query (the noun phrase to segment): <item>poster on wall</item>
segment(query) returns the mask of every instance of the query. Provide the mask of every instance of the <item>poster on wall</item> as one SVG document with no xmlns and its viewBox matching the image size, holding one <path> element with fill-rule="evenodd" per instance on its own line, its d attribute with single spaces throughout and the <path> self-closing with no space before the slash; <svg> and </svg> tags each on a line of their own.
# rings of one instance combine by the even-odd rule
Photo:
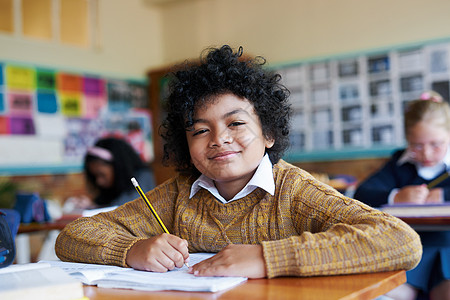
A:
<svg viewBox="0 0 450 300">
<path fill-rule="evenodd" d="M 91 146 L 100 138 L 108 136 L 120 137 L 128 141 L 137 151 L 145 161 L 150 162 L 153 158 L 151 115 L 147 105 L 147 83 L 128 80 L 121 80 L 49 69 L 39 68 L 25 65 L 0 62 L 0 144 L 0 165 L 5 166 L 21 166 L 45 164 L 81 164 L 87 148 Z"/>
<path fill-rule="evenodd" d="M 450 102 L 450 41 L 403 47 L 370 52 L 299 62 L 271 68 L 281 75 L 281 82 L 291 91 L 290 100 L 293 110 L 293 123 L 290 140 L 289 158 L 296 161 L 312 158 L 317 159 L 319 152 L 326 161 L 337 153 L 345 154 L 354 159 L 354 153 L 362 153 L 369 150 L 383 151 L 388 156 L 394 149 L 402 147 L 406 144 L 403 127 L 403 115 L 409 101 L 419 98 L 423 91 L 433 90 L 441 94 L 446 102 Z"/>
</svg>

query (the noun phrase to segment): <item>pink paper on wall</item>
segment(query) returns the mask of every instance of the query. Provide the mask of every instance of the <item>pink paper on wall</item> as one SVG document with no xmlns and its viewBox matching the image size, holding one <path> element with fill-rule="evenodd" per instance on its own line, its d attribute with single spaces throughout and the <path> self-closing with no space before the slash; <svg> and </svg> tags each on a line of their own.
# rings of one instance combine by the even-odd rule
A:
<svg viewBox="0 0 450 300">
<path fill-rule="evenodd" d="M 86 95 L 84 98 L 85 117 L 90 118 L 97 118 L 99 115 L 101 110 L 107 106 L 107 101 L 106 97 L 100 96 L 94 96 Z"/>
<path fill-rule="evenodd" d="M 9 93 L 8 96 L 9 110 L 11 114 L 18 115 L 31 115 L 33 111 L 33 105 L 32 94 L 26 93 Z"/>
</svg>

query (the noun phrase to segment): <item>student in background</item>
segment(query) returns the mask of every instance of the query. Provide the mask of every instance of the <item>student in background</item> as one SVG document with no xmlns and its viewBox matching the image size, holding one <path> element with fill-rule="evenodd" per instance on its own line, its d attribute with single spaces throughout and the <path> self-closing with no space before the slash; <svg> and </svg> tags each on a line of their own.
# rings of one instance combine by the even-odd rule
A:
<svg viewBox="0 0 450 300">
<path fill-rule="evenodd" d="M 279 83 L 280 76 L 263 69 L 264 59 L 260 57 L 254 59 L 242 58 L 242 47 L 236 52 L 228 46 L 209 50 L 199 64 L 189 65 L 173 74 L 167 106 L 168 114 L 164 124 L 165 160 L 177 166 L 179 174 L 146 194 L 148 198 L 171 234 L 164 233 L 142 199 L 126 203 L 115 210 L 87 218 L 81 218 L 66 226 L 57 239 L 56 254 L 64 261 L 88 262 L 132 267 L 141 270 L 163 272 L 182 266 L 189 258 L 189 252 L 219 252 L 215 256 L 191 267 L 190 272 L 197 276 L 243 276 L 251 278 L 294 276 L 330 275 L 373 272 L 413 268 L 421 258 L 421 246 L 419 236 L 404 222 L 339 193 L 334 189 L 318 181 L 308 173 L 281 159 L 289 140 L 289 120 L 291 112 L 287 90 Z"/>
<path fill-rule="evenodd" d="M 135 177 L 140 183 L 143 190 L 147 191 L 155 187 L 155 185 L 152 173 L 148 166 L 142 161 L 138 154 L 129 143 L 124 140 L 119 138 L 107 137 L 97 141 L 93 147 L 88 148 L 84 160 L 84 171 L 88 189 L 94 198 L 85 197 L 79 197 L 68 200 L 73 203 L 65 204 L 65 206 L 72 205 L 76 209 L 85 209 L 110 206 L 117 206 L 134 199 L 138 196 L 129 178 Z"/>
<path fill-rule="evenodd" d="M 410 203 L 415 204 L 441 203 L 445 201 L 450 201 L 450 177 L 430 189 L 426 185 L 450 170 L 450 107 L 437 92 L 432 91 L 423 93 L 420 99 L 410 102 L 405 111 L 404 120 L 405 135 L 408 145 L 406 149 L 395 152 L 389 161 L 377 172 L 361 183 L 355 192 L 354 197 L 372 206 L 377 207 L 386 204 Z M 426 294 L 430 291 L 431 299 L 450 299 L 450 239 L 450 232 L 420 232 L 423 246 L 423 256 L 419 265 L 413 270 L 407 272 L 407 283 L 390 294 L 393 299 L 415 299 L 419 291 Z"/>
</svg>

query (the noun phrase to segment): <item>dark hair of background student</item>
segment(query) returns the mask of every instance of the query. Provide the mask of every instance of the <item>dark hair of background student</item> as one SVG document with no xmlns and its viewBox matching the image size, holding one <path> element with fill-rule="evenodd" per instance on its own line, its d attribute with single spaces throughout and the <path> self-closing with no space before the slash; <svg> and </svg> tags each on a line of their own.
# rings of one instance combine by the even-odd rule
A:
<svg viewBox="0 0 450 300">
<path fill-rule="evenodd" d="M 193 125 L 193 119 L 196 108 L 205 105 L 214 100 L 216 96 L 228 93 L 244 98 L 253 104 L 256 113 L 259 117 L 263 131 L 267 139 L 273 139 L 275 143 L 272 148 L 266 150 L 272 163 L 277 163 L 289 145 L 289 123 L 291 112 L 288 100 L 289 92 L 280 82 L 281 76 L 263 68 L 266 59 L 259 57 L 251 59 L 244 58 L 242 47 L 236 52 L 229 46 L 225 45 L 218 49 L 207 49 L 201 58 L 201 64 L 197 66 L 186 65 L 171 74 L 170 94 L 166 107 L 168 114 L 161 127 L 161 135 L 165 140 L 163 161 L 167 165 L 173 164 L 178 171 L 195 175 L 200 174 L 191 161 L 185 132 Z"/>
<path fill-rule="evenodd" d="M 133 190 L 134 188 L 131 183 L 130 179 L 135 176 L 137 170 L 146 168 L 147 170 L 149 168 L 141 159 L 138 154 L 130 144 L 124 140 L 110 137 L 112 138 L 103 138 L 96 142 L 95 147 L 106 149 L 111 153 L 113 157 L 112 161 L 108 161 L 91 154 L 88 151 L 84 160 L 84 170 L 88 185 L 93 188 L 96 195 L 94 202 L 98 205 L 108 205 L 113 200 L 120 196 L 124 191 Z M 95 160 L 100 160 L 108 164 L 112 165 L 114 173 L 114 184 L 109 188 L 103 188 L 97 185 L 95 176 L 90 171 L 88 167 L 89 163 Z"/>
</svg>

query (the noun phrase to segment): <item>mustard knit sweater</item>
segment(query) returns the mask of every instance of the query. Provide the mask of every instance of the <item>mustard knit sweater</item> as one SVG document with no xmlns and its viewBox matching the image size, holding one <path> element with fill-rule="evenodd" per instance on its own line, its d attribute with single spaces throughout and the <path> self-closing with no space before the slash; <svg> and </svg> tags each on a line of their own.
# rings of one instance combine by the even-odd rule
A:
<svg viewBox="0 0 450 300">
<path fill-rule="evenodd" d="M 217 252 L 229 244 L 261 244 L 269 278 L 288 275 L 295 276 L 329 275 L 384 271 L 400 269 L 412 269 L 420 261 L 422 250 L 420 239 L 416 232 L 399 219 L 374 209 L 356 200 L 344 196 L 332 188 L 316 180 L 308 173 L 281 160 L 273 169 L 276 188 L 274 197 L 258 188 L 246 197 L 223 205 L 207 191 L 203 189 L 189 200 L 190 188 L 195 178 L 180 176 L 171 179 L 147 193 L 148 198 L 170 232 L 189 241 L 189 252 Z M 61 260 L 68 261 L 126 266 L 126 253 L 136 241 L 162 233 L 161 229 L 142 199 L 137 199 L 119 207 L 114 211 L 76 220 L 67 226 L 60 234 L 56 242 L 56 253 Z"/>
</svg>

